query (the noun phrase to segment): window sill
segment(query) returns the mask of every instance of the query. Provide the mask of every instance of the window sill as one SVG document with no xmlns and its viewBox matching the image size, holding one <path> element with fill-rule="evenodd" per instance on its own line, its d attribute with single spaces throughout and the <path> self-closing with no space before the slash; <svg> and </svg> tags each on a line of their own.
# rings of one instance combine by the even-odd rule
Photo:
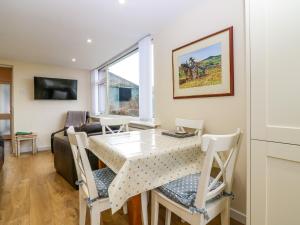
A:
<svg viewBox="0 0 300 225">
<path fill-rule="evenodd" d="M 161 125 L 157 122 L 153 121 L 146 121 L 138 120 L 134 120 L 130 122 L 129 126 L 134 128 L 145 129 L 154 129 L 159 127 Z"/>
<path fill-rule="evenodd" d="M 129 124 L 129 126 L 133 128 L 144 129 L 154 129 L 159 127 L 160 125 L 161 124 L 154 119 L 151 121 L 145 121 L 138 119 L 140 118 L 134 117 L 125 116 L 111 115 L 106 115 L 102 114 L 104 115 L 99 115 L 91 116 L 92 121 L 96 122 L 100 122 L 100 118 L 103 117 L 125 117 L 130 118 L 132 119 Z"/>
</svg>

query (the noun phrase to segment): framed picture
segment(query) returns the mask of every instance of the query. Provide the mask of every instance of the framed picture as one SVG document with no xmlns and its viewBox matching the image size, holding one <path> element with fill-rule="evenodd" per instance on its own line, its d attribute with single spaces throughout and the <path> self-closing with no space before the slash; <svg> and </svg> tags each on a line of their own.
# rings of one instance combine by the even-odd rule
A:
<svg viewBox="0 0 300 225">
<path fill-rule="evenodd" d="M 225 96 L 234 96 L 234 74 L 233 51 L 233 27 L 231 27 L 215 33 L 173 50 L 172 52 L 173 72 L 173 99 L 187 98 Z"/>
</svg>

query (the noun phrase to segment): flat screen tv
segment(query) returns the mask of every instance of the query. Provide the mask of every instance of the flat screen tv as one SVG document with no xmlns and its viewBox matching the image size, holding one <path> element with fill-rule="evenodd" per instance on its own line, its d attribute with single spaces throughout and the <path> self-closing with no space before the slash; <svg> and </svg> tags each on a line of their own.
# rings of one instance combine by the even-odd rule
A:
<svg viewBox="0 0 300 225">
<path fill-rule="evenodd" d="M 63 79 L 52 78 L 40 77 L 34 77 L 34 99 L 37 100 L 77 100 L 77 80 Z"/>
</svg>

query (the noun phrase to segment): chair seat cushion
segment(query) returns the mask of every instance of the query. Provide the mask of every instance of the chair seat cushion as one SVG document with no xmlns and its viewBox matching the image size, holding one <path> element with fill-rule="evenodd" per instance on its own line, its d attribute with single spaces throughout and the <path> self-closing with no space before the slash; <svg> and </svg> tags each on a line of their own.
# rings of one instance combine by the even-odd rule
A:
<svg viewBox="0 0 300 225">
<path fill-rule="evenodd" d="M 196 173 L 198 174 L 192 174 L 168 183 L 158 188 L 159 191 L 166 196 L 177 203 L 178 203 L 188 208 L 194 207 L 194 204 L 198 187 L 199 180 L 201 175 L 201 173 Z M 218 181 L 214 186 L 212 189 L 213 190 L 215 189 L 223 183 Z M 213 178 L 211 177 L 210 176 L 210 181 L 209 183 L 213 182 Z"/>
<path fill-rule="evenodd" d="M 101 198 L 105 198 L 108 197 L 108 190 L 109 186 L 115 177 L 116 175 L 112 170 L 107 167 L 106 168 L 95 170 L 94 169 L 93 174 L 95 181 L 99 197 Z"/>
</svg>

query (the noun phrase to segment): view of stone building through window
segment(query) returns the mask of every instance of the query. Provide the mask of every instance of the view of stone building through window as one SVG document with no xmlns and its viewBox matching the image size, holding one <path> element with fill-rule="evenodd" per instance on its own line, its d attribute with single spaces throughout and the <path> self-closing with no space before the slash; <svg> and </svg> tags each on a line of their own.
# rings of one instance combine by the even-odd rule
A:
<svg viewBox="0 0 300 225">
<path fill-rule="evenodd" d="M 108 69 L 109 89 L 108 87 L 109 105 L 109 113 L 116 115 L 125 115 L 137 117 L 139 116 L 139 53 L 135 51 L 135 53 L 110 66 Z"/>
</svg>

